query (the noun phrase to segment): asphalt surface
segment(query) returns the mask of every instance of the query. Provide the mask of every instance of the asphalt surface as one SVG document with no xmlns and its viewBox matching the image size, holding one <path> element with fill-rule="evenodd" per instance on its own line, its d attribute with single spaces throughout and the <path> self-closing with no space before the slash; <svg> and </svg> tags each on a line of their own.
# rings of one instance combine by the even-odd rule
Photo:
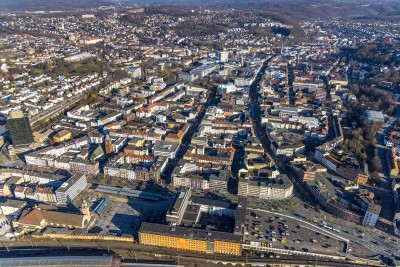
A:
<svg viewBox="0 0 400 267">
<path fill-rule="evenodd" d="M 381 131 L 377 132 L 375 136 L 377 145 L 376 146 L 377 152 L 382 164 L 382 172 L 384 176 L 380 182 L 380 193 L 382 197 L 383 203 L 381 212 L 380 217 L 381 217 L 389 221 L 393 221 L 395 206 L 393 193 L 391 189 L 392 178 L 390 176 L 390 163 L 388 160 L 388 154 L 390 150 L 384 146 L 384 136 L 390 133 L 397 120 L 400 116 L 400 105 L 398 102 L 394 115 L 390 117 L 389 122 L 384 124 Z"/>
<path fill-rule="evenodd" d="M 268 212 L 250 212 L 254 215 L 249 217 L 250 234 L 248 238 L 253 241 L 258 242 L 268 242 L 273 248 L 277 248 L 325 254 L 326 253 L 333 255 L 344 252 L 345 244 L 332 237 L 328 234 L 321 233 L 321 231 L 316 227 L 304 224 L 298 220 L 273 214 Z M 283 226 L 286 230 L 287 236 L 284 236 L 282 230 L 279 228 Z M 257 233 L 261 233 L 263 237 L 258 236 L 258 238 L 254 236 L 256 234 L 261 235 Z"/>
<path fill-rule="evenodd" d="M 258 100 L 259 96 L 259 86 L 262 79 L 265 73 L 266 67 L 267 69 L 269 62 L 276 56 L 274 55 L 264 61 L 263 65 L 259 71 L 256 77 L 251 85 L 250 84 L 249 91 L 250 101 L 249 106 L 250 110 L 250 114 L 252 121 L 254 130 L 257 136 L 261 142 L 265 150 L 269 152 L 272 156 L 272 152 L 269 146 L 269 142 L 266 135 L 264 127 L 262 127 L 261 122 L 262 114 L 262 110 Z"/>
</svg>

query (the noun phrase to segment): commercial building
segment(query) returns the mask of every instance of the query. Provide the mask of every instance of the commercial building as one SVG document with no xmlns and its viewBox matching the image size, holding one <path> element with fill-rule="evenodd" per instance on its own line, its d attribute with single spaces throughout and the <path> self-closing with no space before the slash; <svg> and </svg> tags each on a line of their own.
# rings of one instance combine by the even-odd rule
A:
<svg viewBox="0 0 400 267">
<path fill-rule="evenodd" d="M 185 188 L 177 193 L 175 199 L 167 213 L 166 218 L 168 225 L 162 224 L 146 223 L 142 223 L 139 233 L 139 244 L 206 253 L 217 253 L 235 255 L 241 255 L 241 244 L 243 243 L 244 231 L 240 231 L 246 216 L 246 205 L 241 202 L 240 209 L 237 204 L 229 201 L 197 196 L 192 196 L 191 189 Z M 207 221 L 213 218 L 214 222 L 213 226 L 207 225 Z M 239 218 L 242 222 L 236 222 L 238 210 L 240 214 Z M 234 228 L 236 224 L 240 227 L 239 232 Z"/>
<path fill-rule="evenodd" d="M 72 176 L 57 189 L 55 193 L 56 193 L 56 197 L 58 205 L 59 204 L 68 204 L 83 190 L 84 190 L 87 185 L 87 181 L 85 175 L 81 173 L 76 173 L 76 174 Z"/>
<path fill-rule="evenodd" d="M 193 205 L 198 206 L 200 211 L 196 219 L 195 223 L 198 223 L 198 220 L 201 215 L 201 213 L 205 213 L 209 215 L 222 217 L 226 217 L 235 218 L 236 212 L 236 204 L 232 203 L 233 202 L 212 199 L 196 196 L 192 196 L 191 199 L 190 204 Z"/>
<path fill-rule="evenodd" d="M 228 61 L 229 54 L 228 51 L 219 51 L 218 54 L 218 60 L 220 63 L 224 63 Z"/>
<path fill-rule="evenodd" d="M 241 237 L 230 233 L 206 230 L 202 229 L 181 227 L 182 226 L 165 225 L 143 222 L 139 231 L 139 243 L 145 245 L 170 248 L 173 249 L 183 250 L 206 253 L 214 253 L 236 255 L 241 255 Z"/>
<path fill-rule="evenodd" d="M 218 192 L 222 193 L 227 191 L 228 181 L 230 176 L 230 172 L 226 170 L 221 170 L 218 175 L 214 174 L 211 174 L 209 178 L 209 189 L 214 192 Z"/>
<path fill-rule="evenodd" d="M 65 61 L 70 62 L 76 62 L 84 60 L 95 56 L 94 54 L 86 53 L 88 52 L 85 52 L 81 53 L 69 56 L 65 58 Z M 76 36 L 72 37 L 75 38 L 75 37 Z"/>
<path fill-rule="evenodd" d="M 168 211 L 166 215 L 166 217 L 167 221 L 172 223 L 179 224 L 180 224 L 187 207 L 189 199 L 191 196 L 191 190 L 187 188 L 180 191 L 178 191 L 175 197 L 175 199 Z"/>
<path fill-rule="evenodd" d="M 317 174 L 314 180 L 305 181 L 304 183 L 315 199 L 317 199 L 321 206 L 327 210 L 330 213 L 345 220 L 351 221 L 356 223 L 361 224 L 363 217 L 358 213 L 356 213 L 349 209 L 349 205 L 345 205 L 340 201 L 342 193 L 336 189 L 334 185 L 328 180 L 328 173 L 317 173 Z"/>
<path fill-rule="evenodd" d="M 178 75 L 178 79 L 181 80 L 189 82 L 192 82 L 198 79 L 200 77 L 197 75 L 192 73 L 186 72 L 180 72 Z"/>
<path fill-rule="evenodd" d="M 138 79 L 140 79 L 142 77 L 142 73 L 141 68 L 140 66 L 129 66 L 131 67 L 127 67 L 126 70 L 128 74 L 131 78 Z"/>
<path fill-rule="evenodd" d="M 370 205 L 366 211 L 366 212 L 363 219 L 363 224 L 364 226 L 375 227 L 377 221 L 381 210 L 381 206 L 375 204 L 371 204 L 373 205 Z"/>
<path fill-rule="evenodd" d="M 379 111 L 366 110 L 365 113 L 366 116 L 369 121 L 385 121 L 385 119 L 383 113 Z"/>
<path fill-rule="evenodd" d="M 334 172 L 344 178 L 358 184 L 366 184 L 369 178 L 369 177 L 364 171 L 359 168 L 355 168 L 354 166 L 347 163 L 348 162 L 343 162 L 339 161 L 333 157 L 328 153 L 324 151 L 317 149 L 315 153 L 315 159 L 330 170 Z"/>
<path fill-rule="evenodd" d="M 9 117 L 7 120 L 7 129 L 9 130 L 12 142 L 15 148 L 16 147 L 23 147 L 28 146 L 32 143 L 34 143 L 34 140 L 29 120 L 29 118 L 25 116 L 24 115 L 22 111 L 14 111 L 16 112 L 11 112 Z"/>
<path fill-rule="evenodd" d="M 280 200 L 286 199 L 293 194 L 293 184 L 286 175 L 283 174 L 276 178 L 266 178 L 252 177 L 240 178 L 238 188 L 238 195 L 246 197 L 255 197 L 263 199 Z"/>
<path fill-rule="evenodd" d="M 0 203 L 0 214 L 5 215 L 19 215 L 22 210 L 27 204 L 25 201 L 8 199 L 5 201 L 6 202 Z"/>
<path fill-rule="evenodd" d="M 208 171 L 202 171 L 200 165 L 193 162 L 185 162 L 184 160 L 180 160 L 178 168 L 177 166 L 172 174 L 172 183 L 174 187 L 179 187 L 181 186 L 188 187 L 195 190 L 209 190 L 215 192 L 224 192 L 227 190 L 227 186 L 230 175 L 230 171 L 226 170 L 213 170 L 212 172 Z"/>
<path fill-rule="evenodd" d="M 62 142 L 68 140 L 72 138 L 72 132 L 71 132 L 67 130 L 63 129 L 53 136 L 54 143 L 55 142 Z"/>
<path fill-rule="evenodd" d="M 303 162 L 298 162 L 292 161 L 291 163 L 291 167 L 292 169 L 296 174 L 299 180 L 302 182 L 315 180 L 316 174 L 322 172 L 326 172 L 327 168 L 315 163 L 307 161 Z"/>
<path fill-rule="evenodd" d="M 217 66 L 212 64 L 205 64 L 207 65 L 202 65 L 190 71 L 190 73 L 191 73 L 201 78 L 209 74 L 213 71 L 216 70 Z"/>
<path fill-rule="evenodd" d="M 164 156 L 169 158 L 174 159 L 178 152 L 180 147 L 180 144 L 178 143 L 165 141 L 163 140 L 157 140 L 154 145 L 153 150 L 155 156 Z"/>
</svg>

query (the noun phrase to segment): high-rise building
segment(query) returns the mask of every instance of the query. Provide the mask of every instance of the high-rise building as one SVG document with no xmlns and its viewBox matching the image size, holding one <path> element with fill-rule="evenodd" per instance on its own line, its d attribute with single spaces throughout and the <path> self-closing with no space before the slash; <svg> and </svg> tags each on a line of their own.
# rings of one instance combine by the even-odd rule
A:
<svg viewBox="0 0 400 267">
<path fill-rule="evenodd" d="M 16 147 L 21 147 L 28 146 L 32 143 L 34 142 L 32 131 L 28 117 L 24 116 L 24 113 L 21 111 L 15 111 L 11 112 L 8 119 L 7 120 L 7 129 L 9 130 L 12 142 L 15 148 Z"/>
<path fill-rule="evenodd" d="M 72 176 L 66 181 L 55 191 L 57 203 L 60 204 L 64 204 L 64 205 L 68 204 L 82 191 L 86 188 L 87 184 L 86 175 L 81 173 L 77 173 Z"/>
<path fill-rule="evenodd" d="M 218 54 L 218 61 L 222 63 L 227 62 L 228 60 L 229 53 L 226 51 L 219 51 Z"/>
<path fill-rule="evenodd" d="M 109 136 L 108 134 L 105 139 L 105 151 L 107 155 L 109 155 L 113 153 L 114 151 L 112 143 L 112 141 Z"/>
</svg>

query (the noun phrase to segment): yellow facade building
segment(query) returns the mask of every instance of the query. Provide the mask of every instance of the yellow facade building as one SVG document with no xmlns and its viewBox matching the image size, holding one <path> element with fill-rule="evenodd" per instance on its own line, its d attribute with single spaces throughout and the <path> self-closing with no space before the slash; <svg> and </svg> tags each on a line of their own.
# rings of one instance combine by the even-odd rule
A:
<svg viewBox="0 0 400 267">
<path fill-rule="evenodd" d="M 397 162 L 397 158 L 396 151 L 393 149 L 391 149 L 389 156 L 391 169 L 390 171 L 390 175 L 393 176 L 397 176 L 399 172 L 399 167 Z"/>
<path fill-rule="evenodd" d="M 59 131 L 53 138 L 54 142 L 62 142 L 68 140 L 72 138 L 72 132 L 62 129 L 64 130 Z"/>
<path fill-rule="evenodd" d="M 237 255 L 241 255 L 241 237 L 230 233 L 221 232 L 175 226 L 171 227 L 167 225 L 156 224 L 152 223 L 143 223 L 139 232 L 139 240 L 140 244 L 161 247 L 205 253 L 215 253 Z"/>
</svg>

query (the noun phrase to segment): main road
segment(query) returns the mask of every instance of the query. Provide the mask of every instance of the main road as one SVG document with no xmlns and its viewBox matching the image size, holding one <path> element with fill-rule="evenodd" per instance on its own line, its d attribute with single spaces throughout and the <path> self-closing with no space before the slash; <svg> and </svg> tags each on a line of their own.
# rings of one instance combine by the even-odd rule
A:
<svg viewBox="0 0 400 267">
<path fill-rule="evenodd" d="M 384 177 L 380 179 L 380 191 L 383 203 L 381 212 L 380 216 L 388 221 L 392 222 L 393 220 L 395 208 L 394 197 L 391 187 L 392 182 L 392 178 L 390 175 L 390 163 L 388 154 L 391 150 L 388 150 L 384 144 L 384 137 L 390 133 L 394 127 L 397 122 L 400 115 L 400 103 L 397 102 L 395 111 L 393 115 L 389 119 L 389 121 L 384 124 L 380 131 L 377 132 L 375 136 L 376 138 L 376 143 L 375 147 L 377 148 L 378 154 L 382 164 L 382 172 Z M 387 230 L 392 231 L 392 229 L 382 229 Z"/>
<path fill-rule="evenodd" d="M 250 113 L 255 133 L 258 138 L 267 152 L 273 155 L 270 147 L 270 143 L 268 139 L 264 128 L 261 123 L 262 111 L 259 101 L 259 89 L 262 78 L 269 63 L 277 55 L 272 55 L 266 60 L 264 62 L 252 84 L 249 89 L 250 103 L 249 102 Z M 383 254 L 393 255 L 396 250 L 397 245 L 395 241 L 391 241 L 384 244 L 381 242 L 388 241 L 377 237 L 366 238 L 364 239 L 356 237 L 352 234 L 340 233 L 338 235 L 345 239 L 351 240 L 351 243 L 356 245 L 363 246 Z M 384 183 L 385 192 L 383 196 L 384 202 L 389 206 L 393 206 L 393 199 L 391 195 L 388 191 L 390 184 L 387 177 L 381 181 Z M 289 177 L 293 176 L 289 169 L 281 162 L 277 162 L 277 163 L 281 170 L 287 173 Z M 295 187 L 295 193 L 298 192 L 303 191 L 301 185 L 297 184 Z M 396 110 L 395 117 L 400 115 L 400 104 Z M 383 137 L 381 136 L 377 143 L 383 143 Z M 388 214 L 389 219 L 393 214 Z M 383 164 L 385 168 L 388 164 Z M 382 210 L 392 210 L 391 208 Z M 371 242 L 374 241 L 378 246 Z M 293 77 L 289 77 L 289 79 L 293 79 Z M 383 155 L 382 151 L 379 155 Z"/>
<path fill-rule="evenodd" d="M 249 106 L 250 110 L 250 114 L 252 121 L 254 130 L 256 134 L 263 146 L 266 151 L 270 152 L 269 142 L 267 138 L 266 134 L 261 124 L 262 112 L 261 107 L 259 103 L 259 92 L 260 83 L 267 67 L 269 63 L 276 55 L 272 55 L 267 59 L 263 63 L 263 64 L 249 88 L 249 93 L 250 101 Z"/>
<path fill-rule="evenodd" d="M 196 133 L 199 126 L 207 110 L 210 106 L 214 106 L 218 104 L 220 99 L 216 94 L 216 89 L 214 88 L 209 94 L 206 102 L 201 109 L 195 119 L 193 123 L 192 122 L 188 131 L 182 139 L 179 150 L 175 158 L 169 162 L 165 171 L 163 175 L 164 184 L 168 184 L 172 183 L 172 175 L 173 171 L 177 164 L 183 157 L 187 150 L 195 133 Z"/>
</svg>

